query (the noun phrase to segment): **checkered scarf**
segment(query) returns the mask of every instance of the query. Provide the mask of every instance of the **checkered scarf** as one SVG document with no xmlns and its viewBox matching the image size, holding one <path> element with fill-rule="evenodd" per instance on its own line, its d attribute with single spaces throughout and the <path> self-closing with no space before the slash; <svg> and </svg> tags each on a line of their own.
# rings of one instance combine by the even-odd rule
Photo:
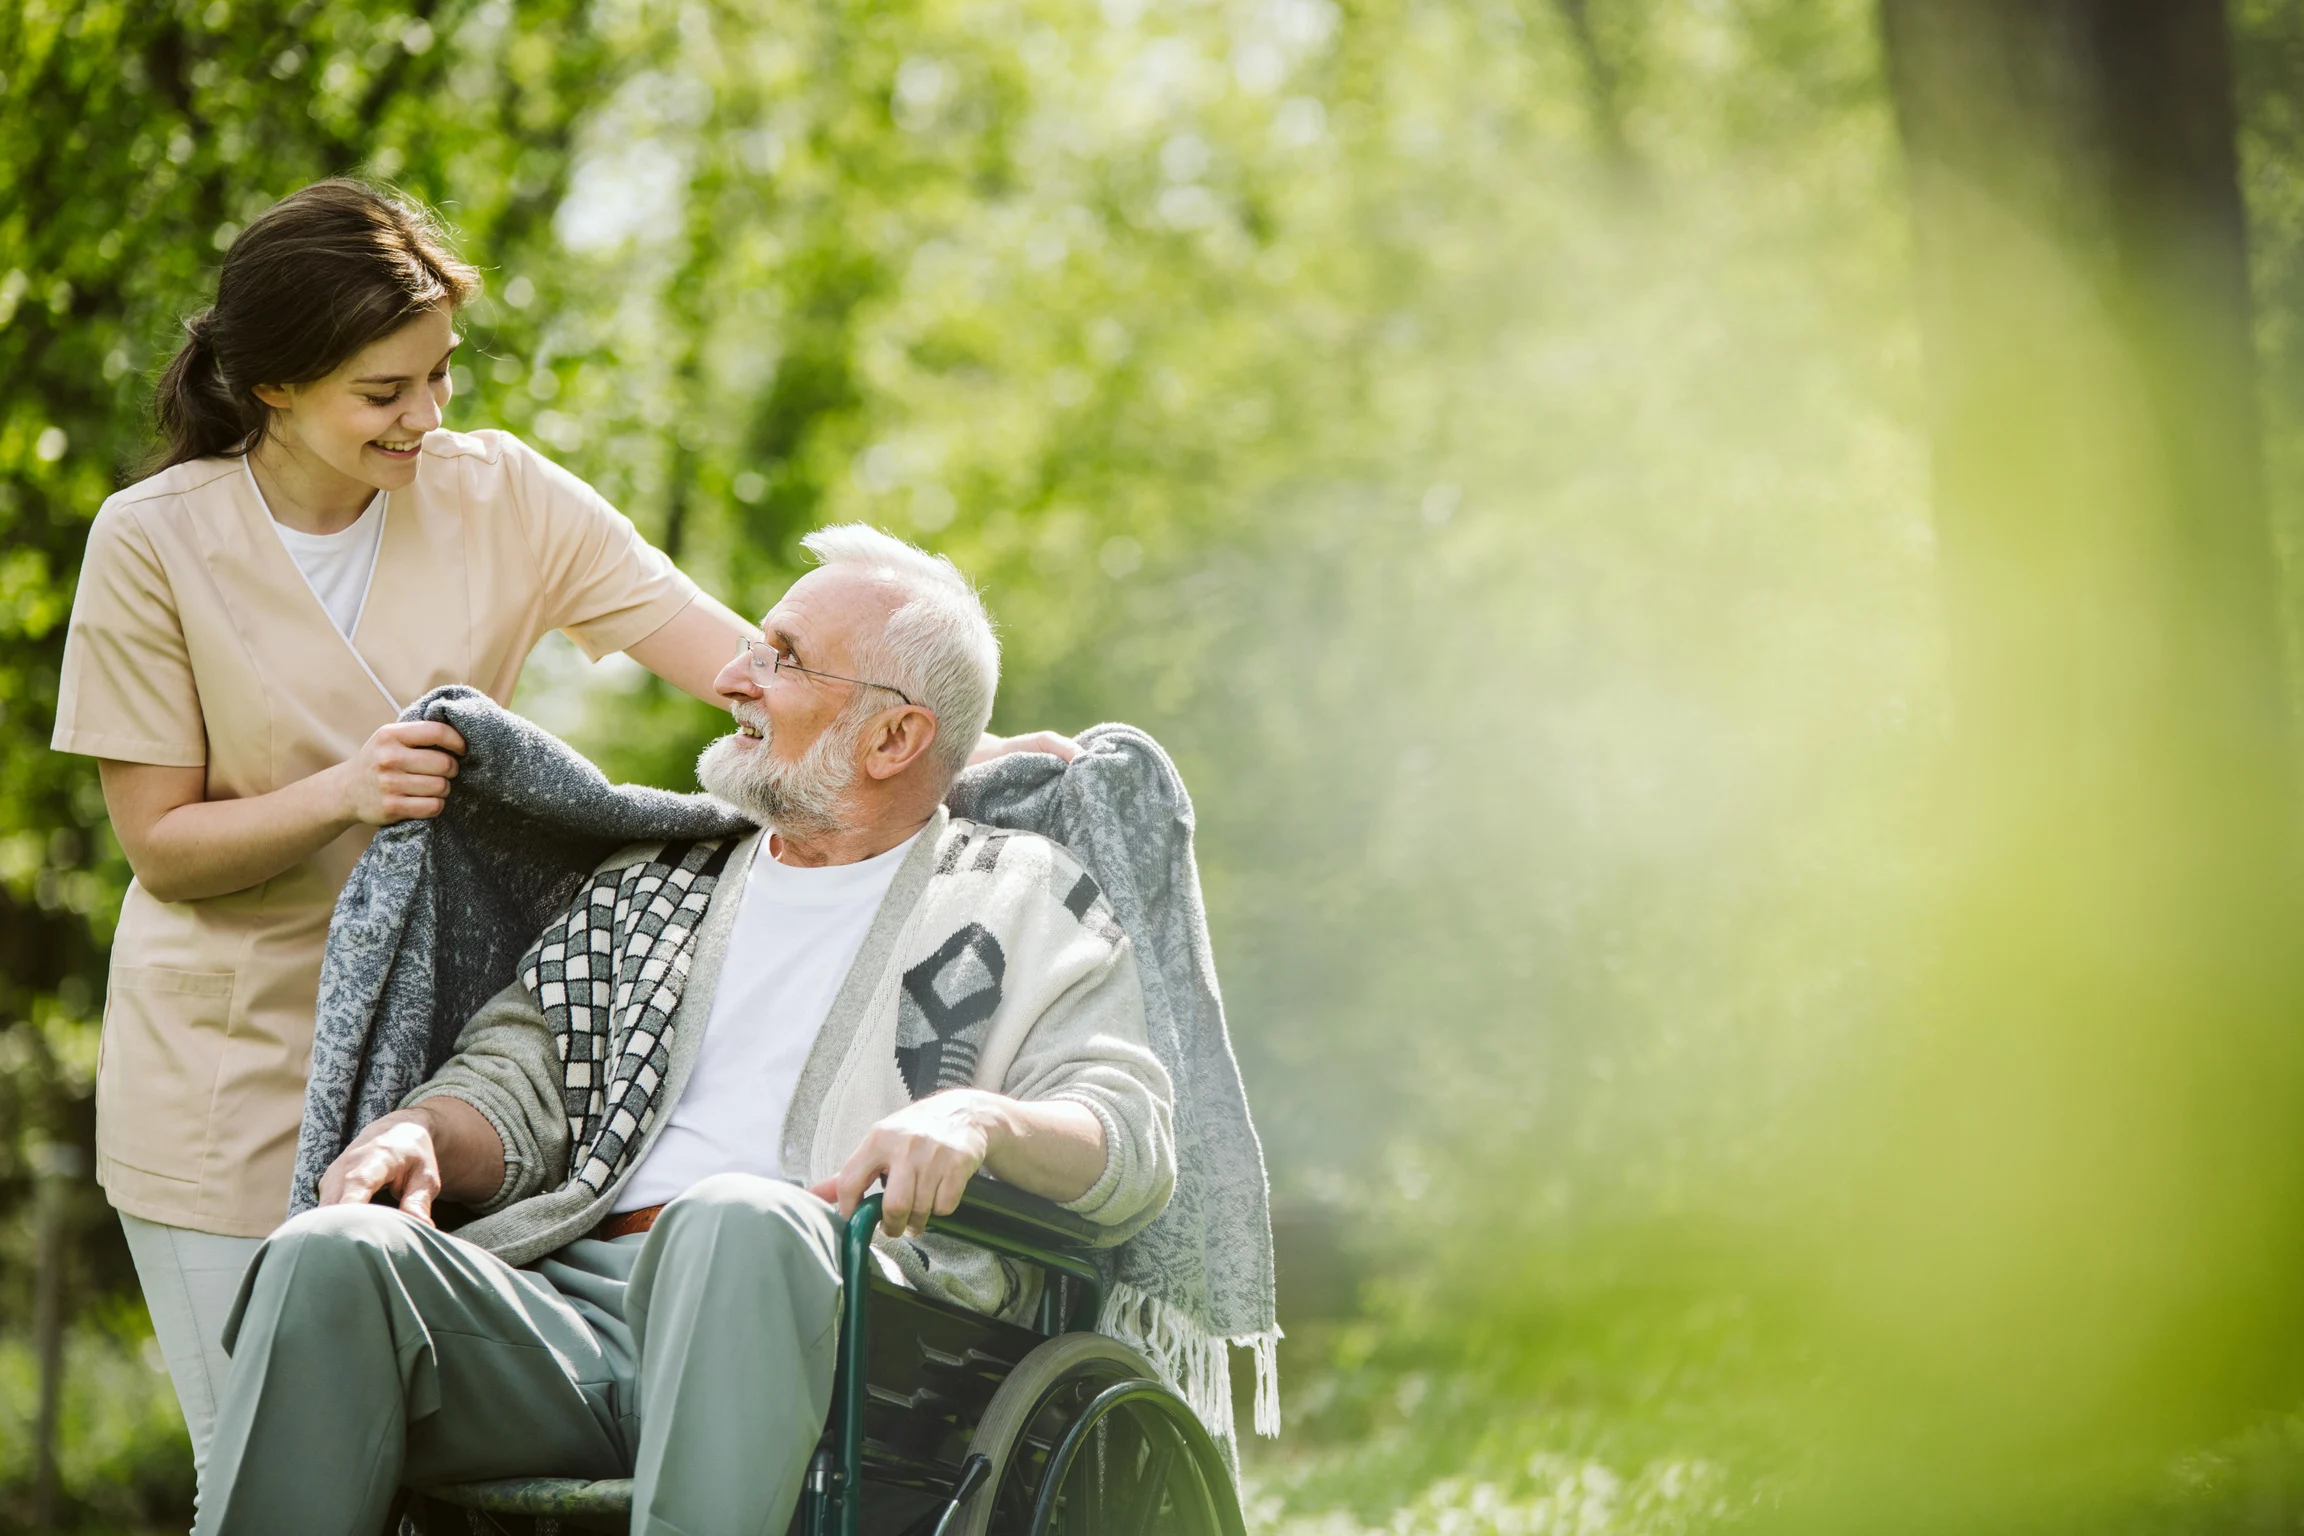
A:
<svg viewBox="0 0 2304 1536">
<path fill-rule="evenodd" d="M 673 1016 L 690 969 L 696 931 L 738 838 L 668 844 L 650 861 L 596 874 L 526 953 L 518 972 L 553 1032 L 562 1065 L 574 1181 L 600 1194 L 613 1182 L 655 1118 L 658 1091 L 669 1072 Z"/>
</svg>

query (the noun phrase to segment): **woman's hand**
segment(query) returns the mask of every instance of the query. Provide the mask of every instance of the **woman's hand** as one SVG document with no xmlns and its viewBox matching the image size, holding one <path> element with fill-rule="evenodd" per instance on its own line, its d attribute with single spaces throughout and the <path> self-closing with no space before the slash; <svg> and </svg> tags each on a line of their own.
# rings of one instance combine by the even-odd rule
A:
<svg viewBox="0 0 2304 1536">
<path fill-rule="evenodd" d="M 1068 764 L 1079 755 L 1080 747 L 1072 738 L 1048 731 L 1038 731 L 1005 738 L 986 732 L 969 758 L 971 766 L 1013 753 L 1032 752 L 1049 754 Z"/>
<path fill-rule="evenodd" d="M 280 875 L 355 826 L 438 816 L 466 743 L 451 726 L 428 721 L 384 725 L 352 758 L 264 795 L 209 800 L 206 768 L 100 760 L 102 787 L 114 831 L 144 892 L 163 902 L 187 901 L 238 893 Z"/>
<path fill-rule="evenodd" d="M 388 723 L 373 734 L 356 755 L 341 766 L 347 819 L 379 827 L 410 819 L 428 819 L 439 815 L 460 765 L 456 756 L 465 750 L 465 741 L 452 727 L 436 720 Z"/>
</svg>

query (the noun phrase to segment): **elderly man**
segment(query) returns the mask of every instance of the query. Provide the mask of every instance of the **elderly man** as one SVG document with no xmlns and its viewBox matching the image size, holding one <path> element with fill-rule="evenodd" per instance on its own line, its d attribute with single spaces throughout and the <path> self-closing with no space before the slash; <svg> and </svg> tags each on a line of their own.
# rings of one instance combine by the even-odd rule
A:
<svg viewBox="0 0 2304 1536">
<path fill-rule="evenodd" d="M 974 591 L 950 564 L 870 529 L 849 526 L 806 539 L 821 565 L 794 584 L 718 682 L 738 726 L 699 760 L 700 781 L 764 828 L 736 841 L 628 849 L 610 858 L 460 1036 L 456 1056 L 328 1167 L 319 1208 L 285 1224 L 260 1251 L 243 1292 L 200 1532 L 379 1532 L 399 1486 L 520 1475 L 634 1478 L 635 1532 L 783 1532 L 829 1406 L 839 1294 L 838 1223 L 876 1180 L 884 1185 L 882 1267 L 912 1284 L 987 1312 L 1019 1316 L 1033 1298 L 1026 1271 L 923 1234 L 981 1168 L 1128 1236 L 1159 1213 L 1175 1179 L 1169 1079 L 1147 1048 L 1133 953 L 1093 880 L 1056 844 L 951 818 L 941 802 L 991 713 L 998 647 Z M 481 1213 L 452 1236 L 431 1223 L 436 1197 Z"/>
</svg>

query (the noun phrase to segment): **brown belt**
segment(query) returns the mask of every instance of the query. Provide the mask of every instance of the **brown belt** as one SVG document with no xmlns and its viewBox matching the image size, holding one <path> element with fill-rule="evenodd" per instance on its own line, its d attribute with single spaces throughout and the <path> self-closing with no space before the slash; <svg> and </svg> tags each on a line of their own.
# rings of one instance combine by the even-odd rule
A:
<svg viewBox="0 0 2304 1536">
<path fill-rule="evenodd" d="M 665 1209 L 662 1203 L 626 1212 L 614 1214 L 602 1220 L 591 1234 L 595 1239 L 608 1240 L 648 1232 Z"/>
</svg>

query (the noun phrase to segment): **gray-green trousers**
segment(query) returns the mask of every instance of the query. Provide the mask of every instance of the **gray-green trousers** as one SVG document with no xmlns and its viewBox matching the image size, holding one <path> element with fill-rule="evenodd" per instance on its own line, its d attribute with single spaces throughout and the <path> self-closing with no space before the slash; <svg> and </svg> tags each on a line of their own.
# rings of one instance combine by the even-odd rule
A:
<svg viewBox="0 0 2304 1536">
<path fill-rule="evenodd" d="M 579 1240 L 525 1269 L 384 1206 L 329 1206 L 289 1221 L 257 1253 L 226 1340 L 233 1362 L 220 1407 L 195 1535 L 379 1536 L 398 1487 L 519 1476 L 635 1479 L 632 1531 L 657 1536 L 784 1535 L 829 1408 L 840 1294 L 840 1224 L 827 1205 L 793 1185 L 727 1173 L 702 1181 L 668 1206 L 650 1232 L 611 1241 Z"/>
</svg>

